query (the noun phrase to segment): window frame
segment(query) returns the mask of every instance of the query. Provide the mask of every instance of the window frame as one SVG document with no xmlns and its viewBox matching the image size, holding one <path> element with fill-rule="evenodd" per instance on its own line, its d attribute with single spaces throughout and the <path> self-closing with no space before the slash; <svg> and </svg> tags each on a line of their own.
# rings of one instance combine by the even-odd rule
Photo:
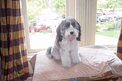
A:
<svg viewBox="0 0 122 81">
<path fill-rule="evenodd" d="M 95 45 L 95 41 L 96 25 L 96 16 L 97 4 L 97 0 L 66 0 L 66 8 L 65 6 L 66 11 L 65 15 L 66 17 L 71 16 L 75 18 L 79 23 L 81 26 L 82 35 L 81 36 L 81 42 L 80 40 L 79 45 L 80 47 L 90 45 Z M 23 18 L 25 29 L 26 39 L 25 37 L 26 47 L 28 51 L 28 53 L 34 53 L 45 50 L 47 49 L 31 49 L 30 46 L 30 39 L 29 32 L 28 23 L 27 8 L 27 0 L 21 0 L 22 6 Z M 114 49 L 118 46 L 114 45 L 107 45 L 105 46 L 113 49 L 114 47 Z"/>
<path fill-rule="evenodd" d="M 28 25 L 28 21 L 27 8 L 27 0 L 21 0 L 22 6 L 23 18 L 25 30 L 25 38 L 26 48 L 28 53 L 34 53 L 45 50 L 46 49 L 31 49 L 30 46 L 30 38 Z"/>
</svg>

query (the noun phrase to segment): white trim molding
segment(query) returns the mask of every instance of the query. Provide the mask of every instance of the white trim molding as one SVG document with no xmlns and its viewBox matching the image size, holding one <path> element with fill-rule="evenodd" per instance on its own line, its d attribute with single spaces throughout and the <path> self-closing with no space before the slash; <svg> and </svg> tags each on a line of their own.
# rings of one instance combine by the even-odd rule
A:
<svg viewBox="0 0 122 81">
<path fill-rule="evenodd" d="M 69 16 L 75 18 L 75 6 L 76 8 L 75 4 L 75 0 L 66 0 L 65 11 L 66 11 L 65 15 L 66 13 L 66 17 Z"/>
<path fill-rule="evenodd" d="M 97 0 L 66 0 L 66 17 L 71 16 L 75 18 L 79 23 L 81 25 L 81 29 L 82 33 L 81 38 L 80 46 L 94 45 L 95 44 L 95 40 L 96 24 L 96 16 L 97 4 Z M 67 10 L 68 9 L 70 10 Z"/>
<path fill-rule="evenodd" d="M 27 51 L 29 53 L 35 53 L 41 51 L 46 49 L 31 49 L 30 44 L 30 37 L 29 32 L 28 21 L 27 8 L 27 0 L 21 0 L 22 6 L 22 10 L 24 22 L 25 32 L 25 39 Z"/>
<path fill-rule="evenodd" d="M 22 11 L 24 24 L 25 30 L 25 37 L 26 47 L 28 51 L 26 52 L 29 52 L 30 48 L 30 43 L 29 45 L 30 39 L 29 41 L 30 37 L 29 39 L 29 34 L 28 21 L 27 8 L 27 1 L 25 0 L 21 0 L 22 6 Z"/>
</svg>

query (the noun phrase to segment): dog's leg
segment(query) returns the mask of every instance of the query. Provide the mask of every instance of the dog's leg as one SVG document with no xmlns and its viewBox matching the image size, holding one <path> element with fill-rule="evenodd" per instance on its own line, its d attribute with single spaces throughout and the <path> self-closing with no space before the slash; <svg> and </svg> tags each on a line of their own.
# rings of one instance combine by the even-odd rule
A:
<svg viewBox="0 0 122 81">
<path fill-rule="evenodd" d="M 61 59 L 60 56 L 58 49 L 57 49 L 54 47 L 50 47 L 46 50 L 46 54 L 48 58 L 52 59 L 52 58 L 56 60 L 60 60 Z"/>
<path fill-rule="evenodd" d="M 52 59 L 53 57 L 51 53 L 52 47 L 48 47 L 47 51 L 46 49 L 46 54 L 48 58 Z"/>
<path fill-rule="evenodd" d="M 79 56 L 78 50 L 75 49 L 75 50 L 70 51 L 71 56 L 73 64 L 74 63 L 80 63 L 81 61 L 80 54 Z"/>
<path fill-rule="evenodd" d="M 62 66 L 65 68 L 70 68 L 71 66 L 71 58 L 69 52 L 65 50 L 60 50 L 61 62 L 62 60 Z"/>
<path fill-rule="evenodd" d="M 53 56 L 54 59 L 56 60 L 60 60 L 61 59 L 59 51 L 56 47 L 53 47 L 52 52 L 51 52 Z"/>
</svg>

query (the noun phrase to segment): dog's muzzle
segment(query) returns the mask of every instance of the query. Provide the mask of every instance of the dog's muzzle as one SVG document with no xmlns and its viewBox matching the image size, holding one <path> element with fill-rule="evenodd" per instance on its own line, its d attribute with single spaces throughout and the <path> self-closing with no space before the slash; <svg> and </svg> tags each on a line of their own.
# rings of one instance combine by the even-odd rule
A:
<svg viewBox="0 0 122 81">
<path fill-rule="evenodd" d="M 73 31 L 69 33 L 71 34 L 68 36 L 69 41 L 73 41 L 74 37 L 73 34 L 74 36 L 74 32 Z"/>
<path fill-rule="evenodd" d="M 71 35 L 75 34 L 73 33 L 75 32 L 70 32 Z"/>
</svg>

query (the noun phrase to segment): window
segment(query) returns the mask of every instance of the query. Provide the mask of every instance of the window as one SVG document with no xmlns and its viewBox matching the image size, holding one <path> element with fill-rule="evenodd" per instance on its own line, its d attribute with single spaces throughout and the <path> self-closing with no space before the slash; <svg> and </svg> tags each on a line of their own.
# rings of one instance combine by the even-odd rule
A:
<svg viewBox="0 0 122 81">
<path fill-rule="evenodd" d="M 22 0 L 22 4 L 24 20 L 26 29 L 26 40 L 27 44 L 28 52 L 36 52 L 47 49 L 50 46 L 52 46 L 55 40 L 56 30 L 56 28 L 61 21 L 62 21 L 65 16 L 65 0 L 58 0 L 60 1 L 54 0 L 27 0 L 29 1 Z M 56 8 L 53 7 L 56 6 Z"/>
<path fill-rule="evenodd" d="M 97 0 L 93 0 L 95 1 L 91 0 L 87 1 L 88 0 L 65 0 L 66 5 L 65 8 L 65 14 L 67 18 L 67 16 L 71 16 L 73 17 L 80 23 L 82 31 L 82 35 L 81 39 L 80 46 L 93 45 L 94 45 L 95 37 L 95 26 L 96 22 L 95 18 L 96 14 L 95 16 L 96 12 L 96 6 Z M 31 38 L 29 34 L 30 34 L 29 32 L 29 28 L 28 28 L 30 24 L 28 22 L 27 7 L 27 2 L 24 0 L 22 0 L 22 4 L 23 12 L 25 28 L 27 29 L 25 29 L 26 31 L 26 40 L 28 51 L 29 52 L 35 52 L 43 50 L 45 50 L 47 46 L 45 45 L 51 46 L 49 45 L 53 45 L 53 42 L 49 42 L 51 41 L 55 41 L 51 38 L 48 38 L 45 42 L 38 34 L 37 37 L 39 39 L 33 38 Z M 40 41 L 40 43 L 41 43 L 41 39 L 42 40 L 42 44 L 41 44 L 36 43 L 38 42 L 33 43 L 33 45 L 32 47 L 32 43 L 31 41 L 33 40 Z M 40 0 L 43 1 L 48 1 L 46 0 Z M 44 38 L 47 38 L 45 35 Z M 35 24 L 33 25 L 37 25 L 39 24 Z M 40 47 L 39 49 L 36 47 Z M 35 48 L 33 47 L 35 45 Z M 63 0 L 58 0 L 61 1 Z M 47 36 L 50 37 L 52 36 Z M 36 1 L 38 0 L 34 0 Z M 52 0 L 48 0 L 50 1 Z M 33 34 L 32 32 L 31 34 Z M 60 21 L 59 22 L 60 24 Z"/>
<path fill-rule="evenodd" d="M 122 11 L 121 4 L 122 2 L 119 0 L 98 0 L 97 5 L 96 20 L 96 33 L 95 44 L 98 45 L 103 45 L 109 47 L 111 50 L 116 52 L 118 40 L 120 32 L 121 23 L 121 19 L 122 15 L 121 16 Z"/>
<path fill-rule="evenodd" d="M 79 45 L 79 46 L 96 45 L 94 44 L 99 45 L 105 45 L 101 40 L 105 39 L 106 38 L 101 39 L 101 37 L 99 35 L 100 32 L 96 32 L 98 26 L 95 24 L 97 23 L 96 20 L 97 20 L 96 18 L 96 14 L 98 15 L 102 15 L 102 13 L 101 12 L 97 12 L 99 9 L 99 11 L 104 9 L 102 8 L 97 9 L 98 2 L 96 2 L 101 0 L 64 0 L 65 1 L 64 14 L 62 16 L 64 16 L 65 15 L 66 17 L 71 16 L 73 17 L 80 23 L 81 27 L 82 34 L 81 37 L 81 41 Z M 42 25 L 45 25 L 45 23 L 40 23 L 33 21 L 33 24 L 28 23 L 27 8 L 27 4 L 26 0 L 22 0 L 22 3 L 23 13 L 26 31 L 26 39 L 27 47 L 29 52 L 37 52 L 43 50 L 44 50 L 49 46 L 53 45 L 55 38 L 55 30 L 56 24 L 55 26 L 48 29 L 48 26 L 46 29 L 49 31 L 41 31 L 37 32 L 33 27 L 34 26 L 38 27 L 37 28 Z M 43 22 L 45 20 L 44 18 L 48 17 L 49 18 L 50 16 L 45 16 L 41 17 L 38 16 L 34 18 L 37 18 L 39 22 L 40 20 L 39 18 L 43 19 Z M 110 44 L 106 42 L 107 40 L 104 43 L 106 43 L 106 46 L 112 47 L 116 45 L 115 44 L 109 45 Z M 60 20 L 58 22 L 57 25 L 61 22 L 62 19 L 60 19 L 61 17 L 61 14 L 59 18 L 56 18 Z M 52 3 L 50 2 L 54 0 L 38 0 L 42 2 L 43 1 L 49 1 L 50 3 Z M 51 14 L 51 18 L 52 16 L 54 19 L 53 14 L 49 13 L 51 12 L 45 12 L 47 13 L 42 13 L 40 14 L 44 14 L 48 13 Z M 29 26 L 31 26 L 30 28 L 33 28 L 33 29 L 30 34 L 30 32 L 29 27 Z M 45 34 L 44 32 L 53 32 L 51 33 Z M 58 0 L 58 1 L 62 1 L 63 0 Z M 47 4 L 46 2 L 43 6 L 46 4 Z M 34 35 L 36 35 L 36 39 L 35 37 Z M 31 41 L 35 41 L 34 43 Z M 59 10 L 60 12 L 60 9 L 56 9 Z M 105 17 L 108 18 L 109 20 L 109 17 Z M 39 1 L 37 0 L 36 0 L 34 1 Z M 29 0 L 27 0 L 29 1 L 31 0 Z M 64 6 L 63 4 L 62 6 Z M 49 22 L 48 24 L 50 24 Z M 54 31 L 53 29 L 54 27 Z M 35 0 L 32 0 L 33 1 Z M 55 9 L 54 10 L 55 12 Z M 42 32 L 44 33 L 41 33 Z M 42 34 L 39 34 L 40 33 Z M 109 37 L 108 38 L 109 40 Z"/>
</svg>

